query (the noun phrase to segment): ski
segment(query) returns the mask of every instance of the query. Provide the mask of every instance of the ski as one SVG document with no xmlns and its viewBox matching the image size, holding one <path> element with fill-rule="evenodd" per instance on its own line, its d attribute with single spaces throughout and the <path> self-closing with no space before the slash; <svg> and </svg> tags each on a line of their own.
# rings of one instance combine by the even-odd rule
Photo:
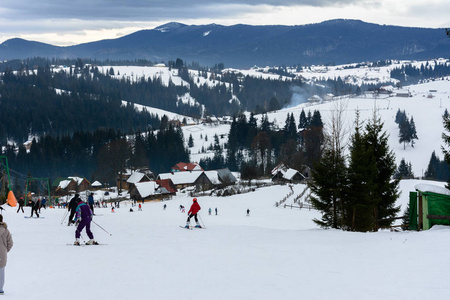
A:
<svg viewBox="0 0 450 300">
<path fill-rule="evenodd" d="M 206 229 L 206 227 L 201 227 L 189 226 L 189 228 L 187 228 L 184 226 L 182 226 L 180 225 L 181 228 L 193 230 L 194 229 Z"/>
<path fill-rule="evenodd" d="M 43 219 L 46 217 L 38 217 L 40 218 L 36 217 L 24 216 L 24 218 L 28 218 L 37 219 Z"/>
<path fill-rule="evenodd" d="M 94 246 L 105 245 L 109 245 L 107 244 L 100 243 L 98 244 L 83 244 L 77 245 L 68 243 L 68 244 L 65 245 L 72 246 L 81 247 L 90 246 Z"/>
</svg>

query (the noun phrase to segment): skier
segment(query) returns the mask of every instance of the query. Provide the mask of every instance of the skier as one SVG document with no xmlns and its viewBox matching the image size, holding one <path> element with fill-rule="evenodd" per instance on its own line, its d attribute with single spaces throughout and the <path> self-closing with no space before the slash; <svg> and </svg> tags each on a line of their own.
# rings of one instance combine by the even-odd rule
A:
<svg viewBox="0 0 450 300">
<path fill-rule="evenodd" d="M 210 207 L 208 211 L 209 213 L 209 215 L 211 215 L 212 209 Z"/>
<path fill-rule="evenodd" d="M 194 218 L 196 222 L 196 228 L 202 228 L 199 223 L 198 221 L 197 214 L 200 210 L 201 208 L 199 204 L 197 202 L 197 198 L 193 198 L 193 203 L 190 208 L 188 212 L 188 216 L 185 228 L 189 228 L 191 218 L 194 217 Z"/>
<path fill-rule="evenodd" d="M 142 211 L 142 207 L 140 203 L 139 203 L 138 207 L 138 211 Z"/>
<path fill-rule="evenodd" d="M 85 228 L 86 228 L 86 232 L 90 240 L 85 244 L 90 245 L 98 245 L 98 244 L 94 239 L 94 237 L 90 229 L 93 214 L 88 205 L 85 203 L 80 199 L 78 205 L 76 209 L 76 215 L 75 220 L 78 224 L 75 234 L 76 239 L 74 243 L 74 245 L 80 245 L 79 238 L 80 240 L 81 235 L 81 231 Z"/>
<path fill-rule="evenodd" d="M 250 214 L 250 210 L 248 208 L 247 210 L 247 216 L 251 215 Z"/>
<path fill-rule="evenodd" d="M 215 215 L 217 215 L 218 214 L 218 210 L 216 206 L 215 211 Z"/>
<path fill-rule="evenodd" d="M 76 209 L 80 200 L 79 194 L 75 194 L 74 198 L 71 199 L 68 206 L 68 211 L 69 209 L 70 213 L 68 221 L 68 226 L 69 226 L 73 223 L 74 223 L 73 219 L 75 215 Z"/>
<path fill-rule="evenodd" d="M 31 207 L 31 216 L 29 217 L 33 217 L 33 213 L 35 212 L 38 219 L 39 217 L 38 211 L 39 209 L 39 200 L 33 201 L 32 199 L 30 203 Z"/>
<path fill-rule="evenodd" d="M 5 268 L 7 261 L 7 254 L 11 249 L 13 245 L 13 242 L 12 237 L 8 229 L 7 228 L 7 224 L 3 222 L 3 217 L 4 216 L 0 215 L 0 295 L 4 295 L 3 285 L 4 287 L 5 272 Z"/>
<path fill-rule="evenodd" d="M 47 201 L 45 197 L 42 199 L 42 200 L 40 208 L 41 208 L 44 207 L 42 208 L 46 209 L 46 203 Z M 40 210 L 39 208 L 39 213 L 40 211 Z"/>
<path fill-rule="evenodd" d="M 165 205 L 164 203 L 163 210 L 165 210 L 167 206 L 166 203 Z"/>
<path fill-rule="evenodd" d="M 91 193 L 88 198 L 88 203 L 91 210 L 93 214 L 94 215 L 95 215 L 94 212 L 94 196 L 93 198 L 94 194 L 92 193 Z"/>
<path fill-rule="evenodd" d="M 23 197 L 20 197 L 19 201 L 18 202 L 19 206 L 17 212 L 18 214 L 21 209 L 24 214 L 24 210 L 23 208 L 24 204 L 24 200 Z"/>
</svg>

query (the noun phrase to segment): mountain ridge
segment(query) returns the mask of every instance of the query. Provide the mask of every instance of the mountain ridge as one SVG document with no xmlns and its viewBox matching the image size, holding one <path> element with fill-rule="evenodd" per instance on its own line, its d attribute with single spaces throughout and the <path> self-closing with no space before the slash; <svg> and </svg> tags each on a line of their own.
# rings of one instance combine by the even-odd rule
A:
<svg viewBox="0 0 450 300">
<path fill-rule="evenodd" d="M 251 25 L 241 24 L 226 26 L 217 24 L 193 25 L 171 22 L 161 25 L 153 29 L 145 29 L 114 39 L 108 39 L 63 47 L 15 38 L 6 41 L 0 44 L 0 60 L 21 59 L 31 57 L 80 58 L 120 60 L 146 59 L 157 62 L 163 62 L 180 58 L 187 62 L 194 61 L 204 65 L 212 65 L 222 62 L 227 66 L 238 67 L 277 65 L 344 63 L 359 61 L 371 61 L 389 59 L 424 59 L 448 57 L 449 40 L 445 33 L 445 29 L 440 29 L 374 24 L 352 19 L 335 19 L 319 23 L 302 25 Z"/>
</svg>

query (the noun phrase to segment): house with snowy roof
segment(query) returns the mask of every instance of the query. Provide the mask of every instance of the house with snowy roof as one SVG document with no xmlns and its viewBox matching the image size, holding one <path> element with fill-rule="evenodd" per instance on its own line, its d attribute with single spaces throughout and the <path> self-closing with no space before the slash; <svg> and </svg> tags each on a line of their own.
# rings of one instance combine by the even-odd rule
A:
<svg viewBox="0 0 450 300">
<path fill-rule="evenodd" d="M 206 186 L 211 186 L 212 184 L 210 180 L 203 171 L 193 171 L 189 172 L 183 172 L 163 173 L 159 174 L 157 178 L 158 180 L 171 179 L 171 180 L 178 190 L 188 187 L 194 186 L 196 187 L 205 189 Z"/>
<path fill-rule="evenodd" d="M 272 177 L 272 181 L 277 182 L 288 182 L 292 183 L 299 182 L 303 181 L 306 178 L 300 171 L 290 168 L 283 164 L 281 164 L 277 166 L 271 171 Z"/>
<path fill-rule="evenodd" d="M 147 168 L 143 169 L 135 170 L 127 169 L 119 173 L 116 179 L 116 183 L 118 188 L 129 190 L 134 183 L 141 182 L 149 181 L 154 179 L 154 174 Z"/>
<path fill-rule="evenodd" d="M 176 188 L 170 179 L 165 179 L 163 180 L 155 180 L 143 182 L 138 182 L 134 184 L 130 189 L 129 194 L 130 192 L 130 198 L 138 201 L 145 200 L 162 199 L 169 198 L 174 195 L 176 195 Z"/>
<path fill-rule="evenodd" d="M 57 195 L 68 195 L 69 193 L 73 193 L 77 192 L 78 193 L 86 190 L 90 188 L 91 184 L 90 183 L 87 179 L 81 177 L 71 176 L 72 177 L 63 178 L 59 178 L 54 181 L 52 185 L 55 189 L 54 194 Z"/>
<path fill-rule="evenodd" d="M 171 168 L 171 172 L 177 172 L 196 171 L 204 171 L 202 167 L 197 163 L 196 162 L 190 163 L 179 162 Z"/>
<path fill-rule="evenodd" d="M 211 182 L 214 187 L 224 187 L 226 186 L 235 184 L 237 180 L 236 178 L 228 168 L 223 168 L 223 169 L 204 171 L 204 172 Z"/>
</svg>

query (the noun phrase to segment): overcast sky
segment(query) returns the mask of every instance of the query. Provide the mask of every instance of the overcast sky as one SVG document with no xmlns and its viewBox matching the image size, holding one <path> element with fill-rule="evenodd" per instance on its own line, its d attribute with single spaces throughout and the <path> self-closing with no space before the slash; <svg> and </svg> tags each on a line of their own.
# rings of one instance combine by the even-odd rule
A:
<svg viewBox="0 0 450 300">
<path fill-rule="evenodd" d="M 10 38 L 16 37 L 63 46 L 105 39 L 116 38 L 143 29 L 151 29 L 168 22 L 178 22 L 190 25 L 201 25 L 213 23 L 224 25 L 244 24 L 257 25 L 301 25 L 339 18 L 350 19 L 357 19 L 372 23 L 392 25 L 434 28 L 450 27 L 450 0 L 282 0 L 113 0 L 0 0 L 0 43 Z"/>
</svg>

